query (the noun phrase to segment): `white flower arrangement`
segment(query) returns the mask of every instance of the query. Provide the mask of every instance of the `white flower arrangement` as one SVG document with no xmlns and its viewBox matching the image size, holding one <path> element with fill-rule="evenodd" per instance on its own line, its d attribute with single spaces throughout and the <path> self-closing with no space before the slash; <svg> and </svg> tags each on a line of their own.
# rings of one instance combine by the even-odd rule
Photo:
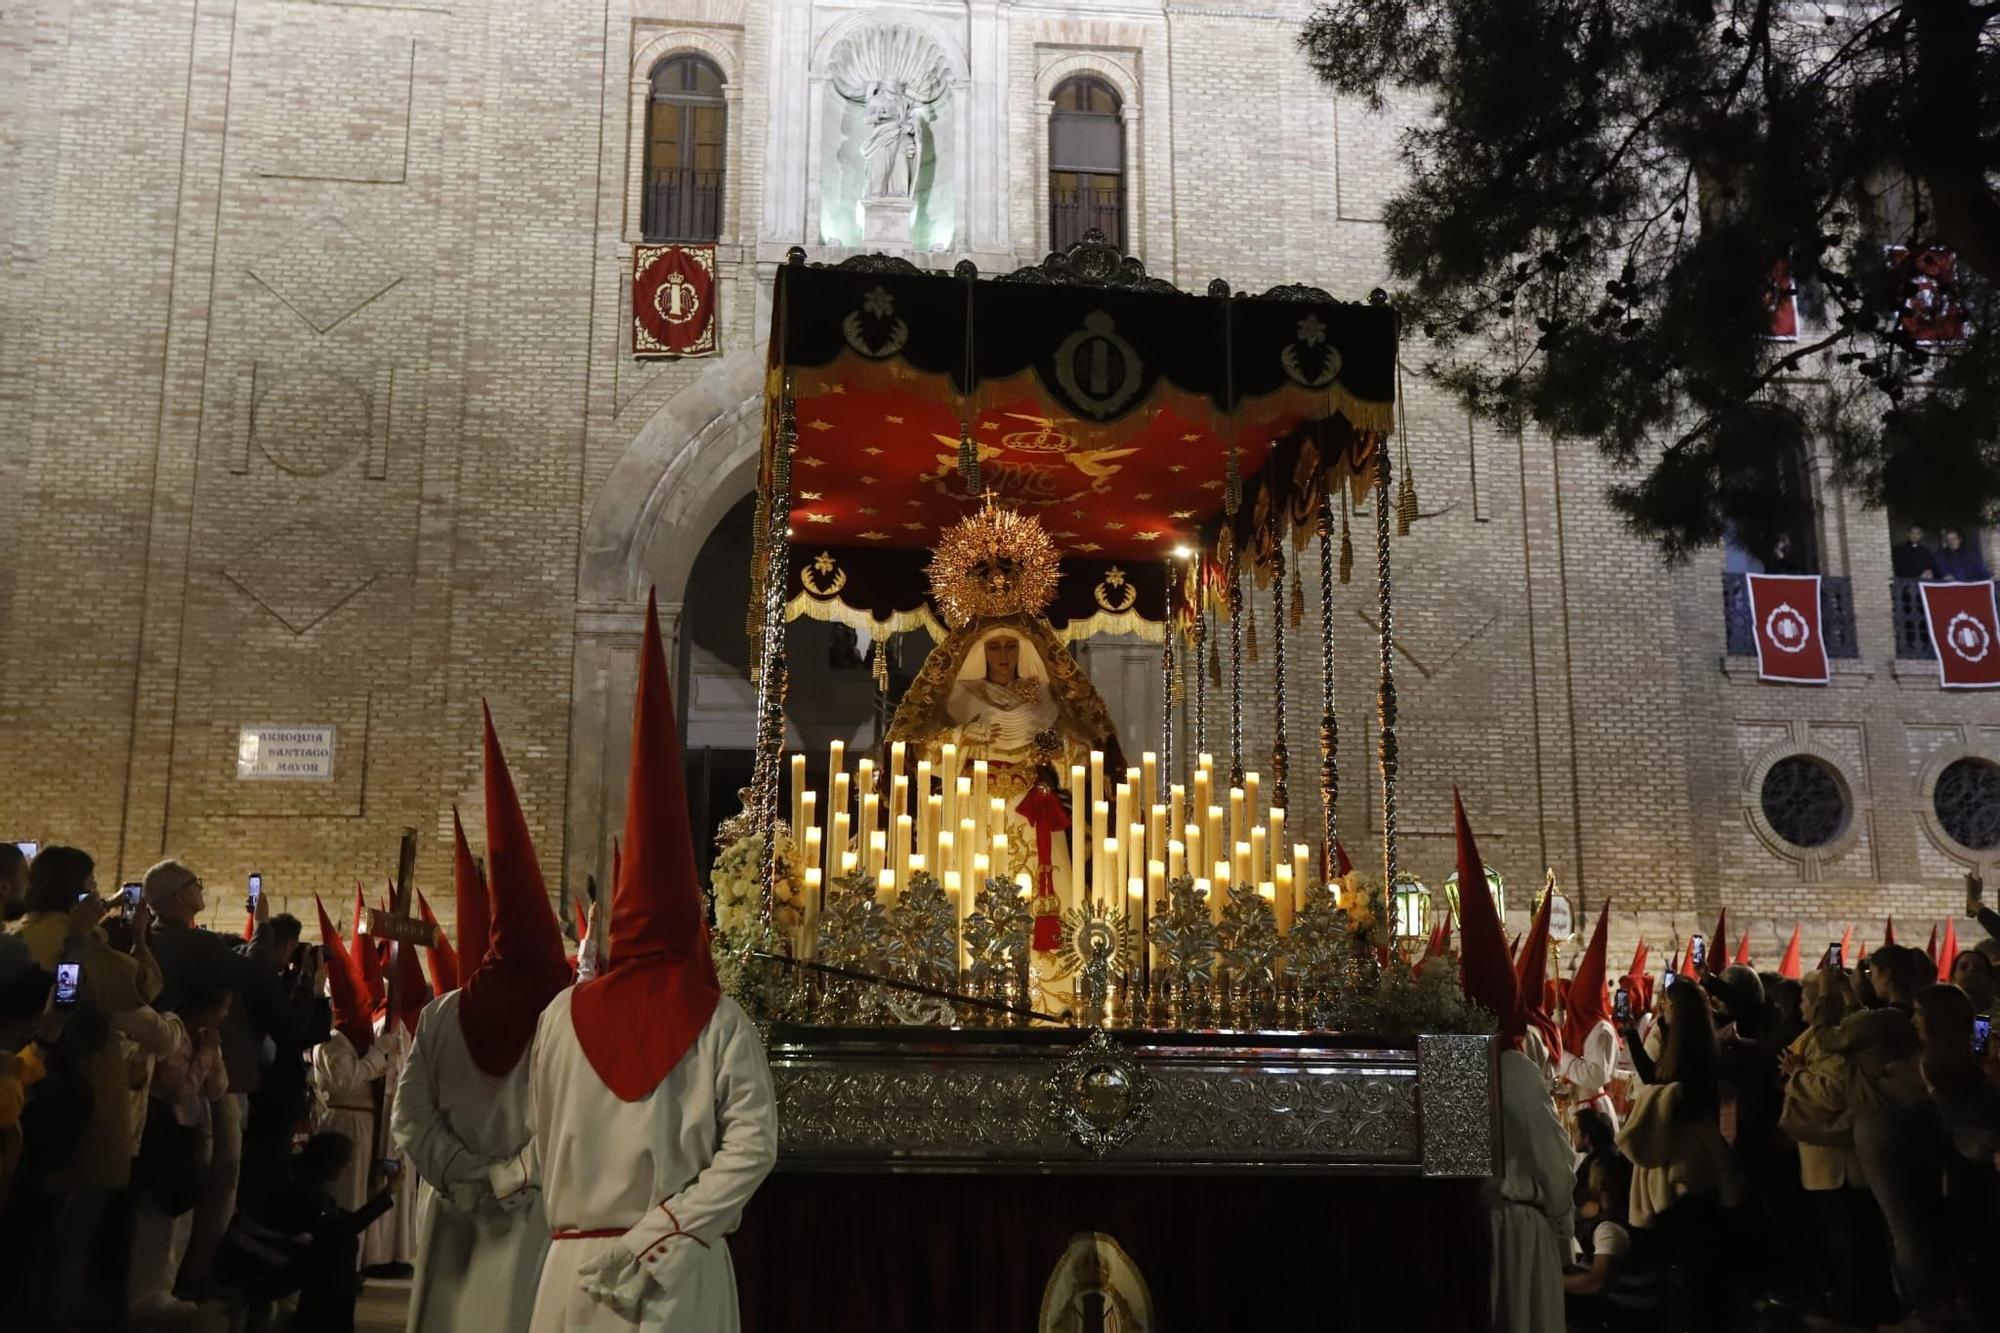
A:
<svg viewBox="0 0 2000 1333">
<path fill-rule="evenodd" d="M 760 905 L 759 866 L 763 844 L 762 834 L 751 834 L 729 845 L 717 858 L 711 872 L 711 884 L 714 891 L 718 934 L 731 939 L 745 938 L 757 928 Z M 781 930 L 795 929 L 802 921 L 803 899 L 802 877 L 790 838 L 780 824 L 775 868 L 773 925 Z"/>
</svg>

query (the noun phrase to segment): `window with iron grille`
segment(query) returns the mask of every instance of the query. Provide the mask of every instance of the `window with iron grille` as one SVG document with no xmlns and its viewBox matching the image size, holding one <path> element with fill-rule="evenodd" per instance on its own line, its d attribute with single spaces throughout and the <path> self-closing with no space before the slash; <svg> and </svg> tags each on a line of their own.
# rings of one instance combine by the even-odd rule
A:
<svg viewBox="0 0 2000 1333">
<path fill-rule="evenodd" d="M 644 195 L 641 212 L 642 232 L 647 241 L 713 241 L 720 238 L 726 125 L 726 109 L 721 72 L 711 61 L 696 55 L 676 55 L 660 63 L 652 73 L 652 93 L 648 104 Z"/>
<path fill-rule="evenodd" d="M 2000 846 L 2000 766 L 1980 758 L 1962 758 L 1946 766 L 1939 775 L 1933 790 L 1933 807 L 1940 826 L 1949 837 L 1964 847 L 1983 852 Z"/>
<path fill-rule="evenodd" d="M 1801 848 L 1819 848 L 1834 842 L 1846 830 L 1850 815 L 1847 796 L 1840 779 L 1829 764 L 1810 755 L 1796 754 L 1777 760 L 1766 773 L 1759 792 L 1761 809 L 1772 830 L 1787 842 Z"/>
<path fill-rule="evenodd" d="M 1097 77 L 1079 76 L 1065 80 L 1055 90 L 1050 121 L 1050 248 L 1060 251 L 1082 239 L 1093 228 L 1121 250 L 1125 248 L 1124 209 L 1124 141 L 1120 98 L 1110 85 Z"/>
</svg>

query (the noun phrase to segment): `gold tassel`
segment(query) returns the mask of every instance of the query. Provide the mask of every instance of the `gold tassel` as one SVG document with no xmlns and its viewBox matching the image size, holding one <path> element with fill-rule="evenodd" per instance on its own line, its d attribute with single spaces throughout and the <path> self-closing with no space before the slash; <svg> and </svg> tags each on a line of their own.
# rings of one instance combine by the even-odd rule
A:
<svg viewBox="0 0 2000 1333">
<path fill-rule="evenodd" d="M 1258 644 L 1254 616 L 1245 615 L 1245 650 L 1248 662 L 1255 663 L 1259 661 Z"/>
<path fill-rule="evenodd" d="M 875 641 L 873 656 L 873 676 L 878 693 L 888 692 L 890 674 L 886 639 L 879 638 Z"/>
<path fill-rule="evenodd" d="M 971 437 L 969 426 L 962 425 L 958 448 L 958 467 L 969 494 L 978 495 L 983 489 L 978 447 Z"/>
<path fill-rule="evenodd" d="M 1396 520 L 1397 536 L 1408 536 L 1413 522 L 1419 517 L 1419 503 L 1412 476 L 1406 468 L 1398 488 Z"/>
<path fill-rule="evenodd" d="M 1290 628 L 1298 629 L 1302 624 L 1305 612 L 1305 602 L 1298 572 L 1295 566 L 1292 572 L 1289 617 Z"/>
</svg>

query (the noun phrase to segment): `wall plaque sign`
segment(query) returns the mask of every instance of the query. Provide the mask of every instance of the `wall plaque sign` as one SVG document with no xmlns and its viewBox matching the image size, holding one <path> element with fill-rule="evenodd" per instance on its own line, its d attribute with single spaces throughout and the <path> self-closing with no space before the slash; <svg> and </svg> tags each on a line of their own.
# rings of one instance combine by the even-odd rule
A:
<svg viewBox="0 0 2000 1333">
<path fill-rule="evenodd" d="M 333 725 L 245 725 L 240 728 L 237 758 L 237 777 L 244 780 L 331 780 L 334 774 L 335 739 L 336 729 Z"/>
</svg>

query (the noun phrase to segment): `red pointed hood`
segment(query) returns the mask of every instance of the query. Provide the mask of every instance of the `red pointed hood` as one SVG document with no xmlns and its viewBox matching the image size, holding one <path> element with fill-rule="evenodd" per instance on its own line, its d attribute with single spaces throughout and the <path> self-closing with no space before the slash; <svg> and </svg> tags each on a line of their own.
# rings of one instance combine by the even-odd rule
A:
<svg viewBox="0 0 2000 1333">
<path fill-rule="evenodd" d="M 1883 942 L 1885 946 L 1892 946 L 1897 945 L 1892 916 L 1885 918 L 1885 934 Z"/>
<path fill-rule="evenodd" d="M 374 940 L 362 933 L 367 911 L 361 887 L 357 881 L 355 888 L 355 901 L 349 951 L 357 975 L 361 978 L 371 1015 L 382 1009 L 386 1001 L 386 982 L 381 957 Z"/>
<path fill-rule="evenodd" d="M 1951 982 L 1953 969 L 1959 950 L 1956 932 L 1955 919 L 1947 919 L 1944 930 L 1944 937 L 1941 949 L 1937 956 L 1937 978 L 1940 983 L 1947 984 Z"/>
<path fill-rule="evenodd" d="M 1518 1038 L 1519 1030 L 1511 1027 L 1519 1009 L 1519 988 L 1500 917 L 1487 887 L 1483 864 L 1459 794 L 1454 790 L 1454 810 L 1459 888 L 1460 965 L 1462 988 L 1468 997 L 1491 1012 L 1502 1025 L 1503 1034 Z"/>
<path fill-rule="evenodd" d="M 1841 941 L 1841 951 L 1840 955 L 1843 966 L 1853 967 L 1853 956 L 1851 952 L 1853 933 L 1853 928 L 1851 924 L 1844 929 Z"/>
<path fill-rule="evenodd" d="M 1802 925 L 1796 924 L 1777 971 L 1781 977 L 1797 980 L 1802 979 L 1801 956 L 1801 941 Z"/>
<path fill-rule="evenodd" d="M 1641 938 L 1636 947 L 1632 961 L 1625 975 L 1629 977 L 1642 977 L 1647 975 L 1646 969 L 1650 954 L 1649 948 L 1645 941 Z"/>
<path fill-rule="evenodd" d="M 247 942 L 254 938 L 256 919 L 254 911 L 246 911 L 246 918 L 242 934 L 242 939 Z"/>
<path fill-rule="evenodd" d="M 419 889 L 416 893 L 420 917 L 437 932 L 438 944 L 425 950 L 430 967 L 433 989 L 436 994 L 443 994 L 459 988 L 462 971 L 459 956 L 422 893 Z"/>
<path fill-rule="evenodd" d="M 1708 946 L 1700 973 L 1704 976 L 1719 976 L 1728 965 L 1727 942 L 1727 910 L 1725 906 L 1720 912 L 1716 926 L 1708 941 Z"/>
<path fill-rule="evenodd" d="M 1741 933 L 1733 960 L 1734 965 L 1752 966 L 1752 961 L 1750 947 L 1750 932 L 1747 928 Z"/>
<path fill-rule="evenodd" d="M 484 790 L 490 902 L 489 941 L 486 955 L 465 982 L 458 1008 L 460 1026 L 471 1058 L 480 1069 L 497 1079 L 513 1071 L 533 1038 L 542 1012 L 571 979 L 560 923 L 556 916 L 520 802 L 489 712 L 483 705 Z"/>
<path fill-rule="evenodd" d="M 1550 927 L 1553 891 L 1544 894 L 1530 930 L 1522 943 L 1520 960 L 1517 966 L 1517 990 L 1521 1010 L 1518 1020 L 1522 1032 L 1530 1025 L 1540 1031 L 1551 1056 L 1560 1050 L 1560 1038 L 1549 1009 L 1548 974 Z"/>
<path fill-rule="evenodd" d="M 1698 980 L 1701 972 L 1693 965 L 1693 941 L 1691 936 L 1684 946 L 1681 961 L 1677 970 L 1679 976 L 1685 979 Z"/>
<path fill-rule="evenodd" d="M 1353 873 L 1354 867 L 1344 846 L 1336 836 L 1334 843 L 1335 873 L 1337 877 L 1343 878 Z"/>
<path fill-rule="evenodd" d="M 315 893 L 315 900 L 325 958 L 327 984 L 334 1027 L 347 1037 L 358 1054 L 365 1054 L 373 1043 L 372 1006 L 367 997 L 365 985 L 355 961 L 331 922 L 323 903 Z"/>
<path fill-rule="evenodd" d="M 647 1098 L 692 1046 L 715 1010 L 721 994 L 711 956 L 684 787 L 684 771 L 654 598 L 649 595 L 636 698 L 621 861 L 611 903 L 607 970 L 575 988 L 571 1020 L 583 1051 L 608 1088 L 625 1101 Z"/>
<path fill-rule="evenodd" d="M 483 873 L 467 842 L 458 810 L 454 805 L 454 892 L 457 944 L 461 985 L 481 966 L 488 950 L 490 930 L 490 892 Z"/>
<path fill-rule="evenodd" d="M 1938 956 L 1938 927 L 1935 922 L 1932 927 L 1925 951 L 1929 961 L 1935 966 Z"/>
<path fill-rule="evenodd" d="M 1609 907 L 1608 900 L 1601 909 L 1595 930 L 1569 986 L 1562 1030 L 1564 1050 L 1581 1052 L 1584 1039 L 1597 1023 L 1611 1017 L 1610 992 L 1607 984 Z"/>
</svg>

